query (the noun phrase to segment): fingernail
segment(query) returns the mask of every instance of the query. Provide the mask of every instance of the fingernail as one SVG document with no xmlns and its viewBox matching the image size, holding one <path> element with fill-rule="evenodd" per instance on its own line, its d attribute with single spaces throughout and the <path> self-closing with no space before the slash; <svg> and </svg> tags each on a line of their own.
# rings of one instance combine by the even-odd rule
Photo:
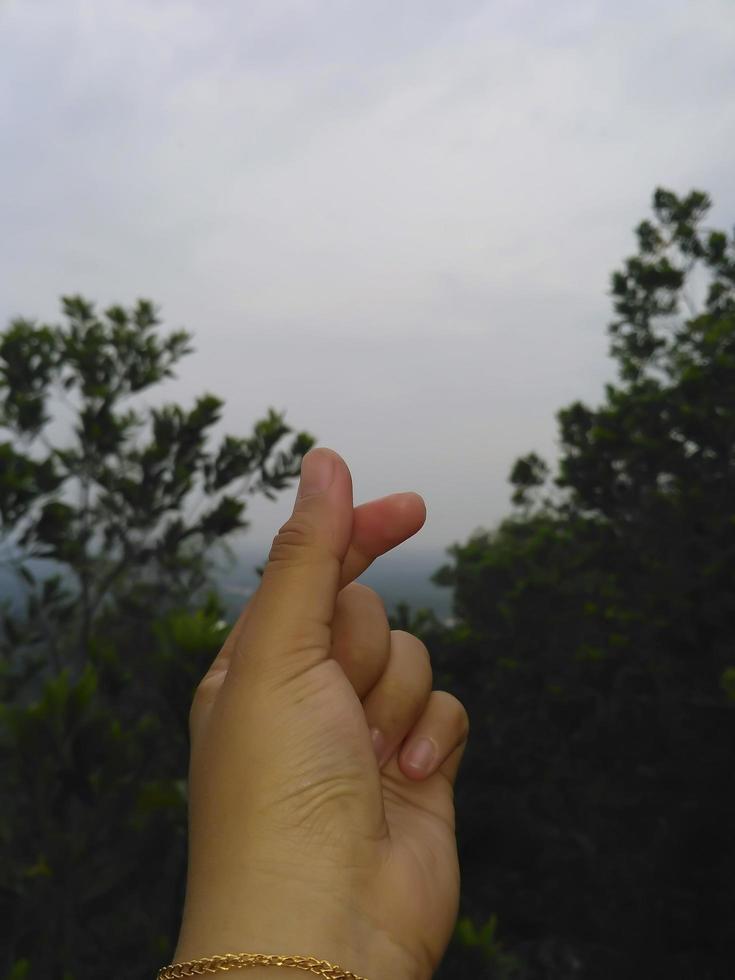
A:
<svg viewBox="0 0 735 980">
<path fill-rule="evenodd" d="M 297 496 L 300 499 L 325 492 L 332 483 L 335 467 L 335 460 L 331 453 L 316 450 L 312 450 L 304 456 L 302 461 L 300 481 Z"/>
<path fill-rule="evenodd" d="M 436 756 L 436 747 L 432 740 L 426 737 L 419 737 L 414 741 L 410 742 L 402 758 L 403 764 L 419 773 L 428 773 Z"/>
<path fill-rule="evenodd" d="M 386 740 L 384 735 L 378 728 L 373 728 L 370 732 L 374 751 L 379 767 L 382 766 L 386 749 Z"/>
</svg>

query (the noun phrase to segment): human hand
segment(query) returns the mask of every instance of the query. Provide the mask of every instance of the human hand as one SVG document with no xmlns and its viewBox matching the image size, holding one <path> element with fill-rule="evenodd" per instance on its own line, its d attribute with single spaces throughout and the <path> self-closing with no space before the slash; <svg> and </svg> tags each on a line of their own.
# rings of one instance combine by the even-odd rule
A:
<svg viewBox="0 0 735 980">
<path fill-rule="evenodd" d="M 351 478 L 345 462 L 331 450 L 317 449 L 304 457 L 299 494 L 291 517 L 277 534 L 259 587 L 197 691 L 191 711 L 190 854 L 185 913 L 175 958 L 177 962 L 234 951 L 315 955 L 373 980 L 430 978 L 444 952 L 456 919 L 459 883 L 452 790 L 467 736 L 467 712 L 451 694 L 431 691 L 431 670 L 425 646 L 411 634 L 391 630 L 378 595 L 353 581 L 374 559 L 417 531 L 424 519 L 423 501 L 414 494 L 396 495 L 353 509 Z M 412 753 L 423 737 L 432 755 L 423 769 L 412 764 Z"/>
</svg>

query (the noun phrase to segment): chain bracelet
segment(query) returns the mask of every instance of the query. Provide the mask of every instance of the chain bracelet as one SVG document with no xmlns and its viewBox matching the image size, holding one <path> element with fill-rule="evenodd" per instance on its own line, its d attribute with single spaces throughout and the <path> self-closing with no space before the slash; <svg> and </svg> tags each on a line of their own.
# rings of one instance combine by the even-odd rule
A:
<svg viewBox="0 0 735 980">
<path fill-rule="evenodd" d="M 322 960 L 309 956 L 243 953 L 215 956 L 171 964 L 158 971 L 157 980 L 180 980 L 184 978 L 200 976 L 255 966 L 264 965 L 299 969 L 314 974 L 327 980 L 366 980 L 349 971 Z"/>
</svg>

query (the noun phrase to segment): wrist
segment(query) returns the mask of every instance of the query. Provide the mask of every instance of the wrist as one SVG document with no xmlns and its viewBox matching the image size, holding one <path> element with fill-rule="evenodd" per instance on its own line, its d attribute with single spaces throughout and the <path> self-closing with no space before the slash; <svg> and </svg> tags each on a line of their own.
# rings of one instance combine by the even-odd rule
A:
<svg viewBox="0 0 735 980">
<path fill-rule="evenodd" d="M 247 972 L 251 978 L 265 977 L 265 971 L 275 968 L 296 969 L 329 980 L 368 980 L 339 965 L 326 960 L 311 956 L 245 953 L 220 955 L 176 962 L 161 969 L 158 975 L 159 980 L 179 980 L 184 977 L 224 972 L 239 975 Z M 272 973 L 269 980 L 273 980 Z"/>
<path fill-rule="evenodd" d="M 270 943 L 264 939 L 244 939 L 236 943 L 227 942 L 224 935 L 215 942 L 197 942 L 195 936 L 182 936 L 177 947 L 172 962 L 177 963 L 207 959 L 232 953 L 255 953 L 288 957 L 307 957 L 325 961 L 364 980 L 382 980 L 388 976 L 393 980 L 428 980 L 429 975 L 423 975 L 412 966 L 406 952 L 385 937 L 372 936 L 356 943 L 353 929 L 352 945 L 348 946 L 343 936 L 323 933 L 316 940 L 314 930 L 308 935 L 282 927 L 278 941 Z M 275 980 L 273 970 L 282 968 L 275 964 L 256 964 L 226 969 L 227 975 L 238 976 L 246 973 L 251 980 Z M 294 967 L 306 973 L 306 967 Z M 286 979 L 282 972 L 279 978 Z"/>
<path fill-rule="evenodd" d="M 432 972 L 419 969 L 409 952 L 391 937 L 377 928 L 347 902 L 334 895 L 315 894 L 314 888 L 302 894 L 290 881 L 285 894 L 253 888 L 259 902 L 217 907 L 216 901 L 197 905 L 188 900 L 173 962 L 177 963 L 232 953 L 257 953 L 287 956 L 309 956 L 326 961 L 367 980 L 428 980 Z M 234 976 L 247 973 L 250 980 L 274 980 L 274 966 L 261 965 L 226 971 Z M 280 973 L 277 980 L 288 980 L 287 975 Z"/>
</svg>

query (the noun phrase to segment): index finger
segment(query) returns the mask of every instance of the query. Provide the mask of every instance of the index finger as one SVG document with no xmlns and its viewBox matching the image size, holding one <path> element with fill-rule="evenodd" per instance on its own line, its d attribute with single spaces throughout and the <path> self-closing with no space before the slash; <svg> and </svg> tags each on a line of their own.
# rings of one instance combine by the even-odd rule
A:
<svg viewBox="0 0 735 980">
<path fill-rule="evenodd" d="M 378 558 L 418 532 L 426 520 L 426 509 L 423 499 L 415 492 L 391 494 L 354 508 L 352 535 L 348 551 L 343 562 L 340 589 L 357 578 Z"/>
<path fill-rule="evenodd" d="M 426 509 L 423 499 L 415 492 L 392 494 L 363 504 L 354 508 L 351 540 L 343 562 L 339 588 L 343 588 L 357 578 L 378 558 L 414 535 L 424 524 L 426 517 Z M 212 664 L 207 674 L 226 672 L 233 649 L 241 636 L 248 615 L 249 603 L 243 610 Z"/>
</svg>

